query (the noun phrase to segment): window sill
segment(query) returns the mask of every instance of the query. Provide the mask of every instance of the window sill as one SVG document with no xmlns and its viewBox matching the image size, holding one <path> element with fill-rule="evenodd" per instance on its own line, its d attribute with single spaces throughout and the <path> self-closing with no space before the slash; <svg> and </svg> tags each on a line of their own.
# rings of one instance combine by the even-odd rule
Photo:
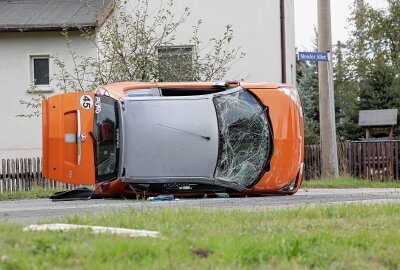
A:
<svg viewBox="0 0 400 270">
<path fill-rule="evenodd" d="M 41 93 L 52 92 L 55 90 L 49 85 L 37 85 L 33 87 L 32 87 L 28 89 L 27 88 L 27 93 L 35 93 L 39 92 Z"/>
</svg>

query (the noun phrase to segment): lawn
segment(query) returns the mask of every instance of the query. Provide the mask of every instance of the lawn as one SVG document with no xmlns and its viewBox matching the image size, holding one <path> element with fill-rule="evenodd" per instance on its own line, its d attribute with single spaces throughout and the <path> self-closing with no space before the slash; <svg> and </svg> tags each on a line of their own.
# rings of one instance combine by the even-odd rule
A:
<svg viewBox="0 0 400 270">
<path fill-rule="evenodd" d="M 382 182 L 369 180 L 359 179 L 348 177 L 341 177 L 337 179 L 325 179 L 303 180 L 301 188 L 364 188 L 362 187 L 371 188 L 400 188 L 400 181 L 390 181 Z"/>
<path fill-rule="evenodd" d="M 400 188 L 400 181 L 384 182 L 375 181 L 359 179 L 348 177 L 341 177 L 338 179 L 326 179 L 304 180 L 301 187 L 304 188 L 360 188 L 364 187 L 371 188 Z M 57 189 L 47 190 L 36 188 L 34 190 L 28 191 L 10 192 L 0 193 L 0 200 L 7 200 L 28 199 L 43 198 L 47 198 L 57 192 L 63 190 Z"/>
<path fill-rule="evenodd" d="M 30 191 L 26 191 L 8 192 L 0 193 L 0 200 L 8 200 L 27 199 L 48 198 L 56 192 L 61 191 L 63 191 L 59 189 L 55 189 L 47 190 L 40 188 L 35 188 Z"/>
<path fill-rule="evenodd" d="M 126 238 L 121 236 L 103 235 L 95 235 L 85 230 L 70 232 L 22 232 L 22 226 L 13 224 L 0 224 L 0 269 L 188 269 L 308 269 L 312 268 L 325 269 L 399 269 L 400 261 L 400 235 L 399 231 L 400 217 L 400 204 L 378 204 L 376 205 L 344 205 L 324 207 L 306 207 L 294 209 L 252 212 L 235 210 L 198 210 L 165 208 L 151 211 L 129 209 L 117 212 L 72 217 L 61 221 L 77 224 L 112 226 L 160 231 L 160 238 Z"/>
</svg>

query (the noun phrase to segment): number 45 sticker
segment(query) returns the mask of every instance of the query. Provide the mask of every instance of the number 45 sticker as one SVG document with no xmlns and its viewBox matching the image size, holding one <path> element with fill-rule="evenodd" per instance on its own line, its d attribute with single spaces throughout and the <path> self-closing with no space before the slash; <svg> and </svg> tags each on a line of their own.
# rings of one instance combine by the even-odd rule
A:
<svg viewBox="0 0 400 270">
<path fill-rule="evenodd" d="M 93 106 L 93 100 L 91 96 L 85 94 L 80 97 L 80 105 L 83 109 L 88 110 L 92 108 Z"/>
</svg>

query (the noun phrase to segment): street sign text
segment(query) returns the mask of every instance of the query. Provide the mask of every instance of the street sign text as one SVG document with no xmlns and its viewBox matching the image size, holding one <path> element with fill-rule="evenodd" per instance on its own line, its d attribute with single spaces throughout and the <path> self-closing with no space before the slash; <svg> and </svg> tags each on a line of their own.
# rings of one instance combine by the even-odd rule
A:
<svg viewBox="0 0 400 270">
<path fill-rule="evenodd" d="M 323 61 L 325 62 L 329 61 L 328 53 L 320 52 L 299 52 L 298 55 L 298 60 L 309 61 L 315 62 L 319 61 Z"/>
</svg>

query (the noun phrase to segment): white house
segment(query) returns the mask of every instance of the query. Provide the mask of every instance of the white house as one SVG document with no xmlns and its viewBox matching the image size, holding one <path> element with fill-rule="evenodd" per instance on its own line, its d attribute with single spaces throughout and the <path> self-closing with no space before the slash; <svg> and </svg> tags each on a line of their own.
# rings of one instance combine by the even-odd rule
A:
<svg viewBox="0 0 400 270">
<path fill-rule="evenodd" d="M 67 63 L 68 67 L 73 65 L 65 44 L 65 39 L 60 32 L 65 26 L 69 27 L 69 35 L 72 40 L 72 46 L 82 55 L 95 57 L 98 53 L 91 43 L 81 38 L 77 27 L 90 28 L 99 27 L 98 13 L 104 21 L 112 10 L 112 0 L 29 0 L 25 1 L 10 0 L 0 2 L 0 158 L 34 157 L 41 156 L 41 117 L 23 118 L 15 116 L 19 114 L 25 114 L 32 112 L 20 104 L 19 100 L 28 100 L 34 96 L 29 91 L 30 85 L 35 84 L 40 90 L 49 95 L 59 92 L 56 86 L 57 82 L 49 79 L 52 73 L 56 72 L 56 67 L 50 57 L 56 56 Z M 189 7 L 191 12 L 186 23 L 182 25 L 177 34 L 176 45 L 185 45 L 192 32 L 192 27 L 199 19 L 203 21 L 199 38 L 206 40 L 223 34 L 225 25 L 229 24 L 233 26 L 234 34 L 233 47 L 239 47 L 247 55 L 234 65 L 227 75 L 225 79 L 243 79 L 247 81 L 262 81 L 295 83 L 294 6 L 294 0 L 254 0 L 246 2 L 235 0 L 205 0 L 200 1 L 174 0 L 173 12 L 180 14 L 185 7 Z M 161 0 L 150 0 L 150 7 L 158 8 Z M 130 0 L 129 4 L 134 5 L 136 0 Z"/>
</svg>

